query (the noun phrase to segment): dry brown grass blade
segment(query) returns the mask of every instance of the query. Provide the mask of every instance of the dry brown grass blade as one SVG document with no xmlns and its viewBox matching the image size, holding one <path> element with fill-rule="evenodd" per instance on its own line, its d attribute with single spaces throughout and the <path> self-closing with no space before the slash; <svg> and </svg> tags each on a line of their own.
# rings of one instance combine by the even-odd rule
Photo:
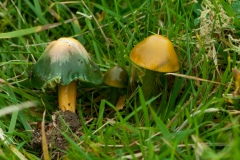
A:
<svg viewBox="0 0 240 160">
<path fill-rule="evenodd" d="M 42 139 L 42 148 L 44 160 L 50 160 L 50 158 L 48 148 L 47 140 L 45 130 L 45 117 L 46 109 L 43 114 L 43 117 L 41 125 Z"/>
<path fill-rule="evenodd" d="M 37 104 L 37 102 L 33 101 L 26 101 L 28 102 L 24 102 L 20 104 L 12 105 L 5 107 L 1 109 L 0 110 L 0 117 L 5 116 L 5 115 L 13 113 L 13 112 L 21 110 L 26 108 L 35 107 Z"/>
<path fill-rule="evenodd" d="M 9 146 L 12 152 L 21 160 L 27 160 L 27 159 L 17 148 L 13 145 L 11 145 Z"/>
<path fill-rule="evenodd" d="M 171 75 L 184 78 L 189 79 L 195 80 L 198 81 L 208 82 L 221 85 L 227 85 L 219 82 L 218 82 L 205 79 L 200 78 L 198 77 L 186 75 L 177 73 L 166 73 L 166 75 Z"/>
<path fill-rule="evenodd" d="M 102 28 L 98 22 L 98 21 L 95 17 L 93 13 L 91 11 L 87 6 L 83 0 L 81 0 L 82 3 L 91 15 L 94 20 L 95 21 L 97 25 L 100 30 L 100 31 L 102 34 L 104 38 L 108 45 L 109 44 L 110 44 L 109 40 L 102 29 Z"/>
<path fill-rule="evenodd" d="M 11 87 L 14 87 L 3 79 L 1 77 L 0 79 L 0 83 L 5 84 L 6 84 Z"/>
</svg>

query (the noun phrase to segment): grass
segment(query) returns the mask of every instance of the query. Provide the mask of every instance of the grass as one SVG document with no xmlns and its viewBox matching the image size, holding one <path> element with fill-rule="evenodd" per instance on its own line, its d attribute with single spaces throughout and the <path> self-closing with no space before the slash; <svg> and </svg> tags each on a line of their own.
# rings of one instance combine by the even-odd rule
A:
<svg viewBox="0 0 240 160">
<path fill-rule="evenodd" d="M 129 58 L 129 53 L 134 46 L 148 36 L 158 33 L 167 37 L 172 41 L 182 66 L 179 72 L 182 76 L 162 75 L 156 81 L 159 92 L 153 97 L 148 100 L 144 100 L 141 88 L 141 75 L 145 70 L 137 66 L 136 87 L 133 91 L 129 88 L 121 90 L 121 95 L 126 95 L 123 110 L 117 110 L 109 101 L 110 88 L 104 84 L 94 88 L 78 87 L 78 112 L 82 125 L 82 136 L 77 138 L 77 143 L 65 135 L 70 145 L 65 155 L 70 159 L 201 159 L 239 159 L 240 132 L 239 121 L 239 100 L 235 98 L 233 93 L 236 89 L 231 68 L 237 66 L 239 69 L 239 37 L 240 1 L 236 0 L 231 2 L 202 0 L 198 2 L 183 0 L 132 1 L 124 0 L 103 1 L 98 0 L 92 1 L 47 1 L 27 0 L 6 1 L 0 2 L 0 81 L 0 109 L 10 106 L 21 107 L 21 104 L 30 101 L 36 105 L 36 107 L 19 110 L 10 109 L 10 113 L 0 117 L 1 159 L 40 159 L 39 155 L 30 146 L 32 131 L 36 126 L 36 122 L 41 122 L 43 113 L 46 108 L 45 122 L 51 122 L 51 114 L 58 109 L 57 94 L 55 90 L 37 90 L 31 87 L 28 76 L 32 67 L 46 47 L 48 43 L 61 37 L 73 37 L 81 42 L 104 74 L 111 66 L 120 65 L 125 67 L 131 77 L 131 67 L 134 65 Z M 152 106 L 154 99 L 156 103 L 157 109 Z"/>
</svg>

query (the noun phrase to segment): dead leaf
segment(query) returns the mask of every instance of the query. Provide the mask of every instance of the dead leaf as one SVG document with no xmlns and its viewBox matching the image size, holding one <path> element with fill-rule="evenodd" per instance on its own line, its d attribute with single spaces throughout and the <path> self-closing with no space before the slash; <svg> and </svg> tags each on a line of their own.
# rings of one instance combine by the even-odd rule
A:
<svg viewBox="0 0 240 160">
<path fill-rule="evenodd" d="M 116 109 L 119 110 L 123 109 L 125 104 L 126 96 L 127 95 L 123 95 L 121 96 L 120 96 L 116 105 Z"/>
</svg>

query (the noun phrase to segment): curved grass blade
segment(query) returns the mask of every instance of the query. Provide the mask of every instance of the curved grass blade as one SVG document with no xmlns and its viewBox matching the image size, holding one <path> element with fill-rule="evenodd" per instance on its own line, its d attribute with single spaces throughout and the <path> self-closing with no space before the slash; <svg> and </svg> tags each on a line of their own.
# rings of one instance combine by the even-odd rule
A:
<svg viewBox="0 0 240 160">
<path fill-rule="evenodd" d="M 0 35 L 0 39 L 11 38 L 19 37 L 22 36 L 34 33 L 41 32 L 41 31 L 57 27 L 63 25 L 61 24 L 65 24 L 73 21 L 79 18 L 73 18 L 65 21 L 63 22 L 65 23 L 59 22 L 55 23 L 46 25 L 33 27 L 31 28 L 23 29 L 15 31 L 5 33 L 1 33 Z"/>
</svg>

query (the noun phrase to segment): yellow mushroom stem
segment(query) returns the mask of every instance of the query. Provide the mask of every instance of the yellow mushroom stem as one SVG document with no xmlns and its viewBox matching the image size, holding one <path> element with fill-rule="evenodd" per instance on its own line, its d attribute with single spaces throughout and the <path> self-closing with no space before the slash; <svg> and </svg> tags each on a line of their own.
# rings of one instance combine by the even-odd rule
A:
<svg viewBox="0 0 240 160">
<path fill-rule="evenodd" d="M 76 81 L 73 81 L 67 85 L 63 85 L 59 84 L 58 87 L 58 95 L 59 107 L 63 112 L 68 110 L 74 113 L 75 113 L 76 107 Z"/>
</svg>

